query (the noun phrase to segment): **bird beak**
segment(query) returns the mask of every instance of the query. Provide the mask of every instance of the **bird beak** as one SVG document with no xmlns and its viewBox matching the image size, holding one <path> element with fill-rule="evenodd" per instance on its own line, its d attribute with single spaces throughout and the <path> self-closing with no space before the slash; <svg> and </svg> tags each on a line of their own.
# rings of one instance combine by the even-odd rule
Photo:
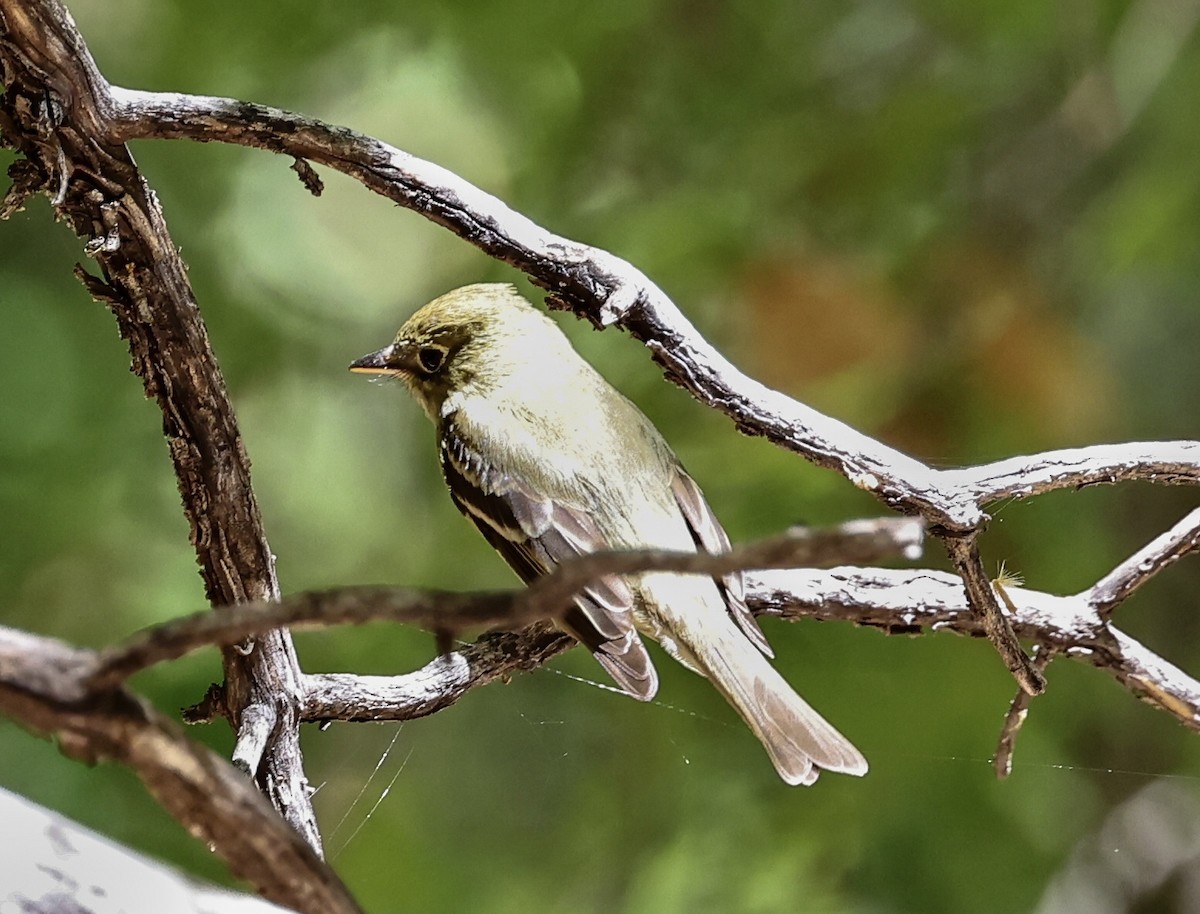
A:
<svg viewBox="0 0 1200 914">
<path fill-rule="evenodd" d="M 350 371 L 358 373 L 375 374 L 398 374 L 404 370 L 401 347 L 394 343 L 384 348 L 361 357 L 352 362 L 349 367 Z"/>
</svg>

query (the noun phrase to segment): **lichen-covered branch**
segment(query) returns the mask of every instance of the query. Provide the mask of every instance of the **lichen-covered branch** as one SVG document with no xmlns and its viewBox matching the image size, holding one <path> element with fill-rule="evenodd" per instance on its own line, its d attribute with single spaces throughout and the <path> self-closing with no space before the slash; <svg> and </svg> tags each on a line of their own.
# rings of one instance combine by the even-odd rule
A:
<svg viewBox="0 0 1200 914">
<path fill-rule="evenodd" d="M 747 599 L 754 612 L 788 619 L 803 618 L 849 621 L 893 634 L 945 632 L 983 637 L 982 624 L 966 604 L 959 578 L 943 571 L 842 568 L 829 570 L 767 571 L 748 576 Z M 1200 683 L 1106 621 L 1089 603 L 1086 595 L 1060 596 L 1007 585 L 1006 591 L 1018 611 L 1010 620 L 1018 637 L 1043 645 L 1057 654 L 1097 667 L 1145 702 L 1169 713 L 1190 729 L 1200 730 Z"/>
<path fill-rule="evenodd" d="M 1011 498 L 1026 498 L 1058 490 L 1137 480 L 1169 485 L 1200 485 L 1200 442 L 1187 440 L 1120 443 L 1051 451 L 1029 456 L 1014 457 L 999 462 L 966 468 L 938 471 L 955 486 L 981 505 Z"/>
</svg>

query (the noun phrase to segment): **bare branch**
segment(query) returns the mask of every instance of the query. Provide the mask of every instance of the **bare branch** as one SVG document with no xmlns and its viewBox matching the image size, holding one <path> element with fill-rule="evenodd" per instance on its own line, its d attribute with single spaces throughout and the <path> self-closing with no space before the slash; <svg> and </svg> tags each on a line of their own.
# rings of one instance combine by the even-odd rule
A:
<svg viewBox="0 0 1200 914">
<path fill-rule="evenodd" d="M 236 419 L 178 250 L 171 237 L 158 201 L 122 143 L 107 134 L 113 106 L 108 88 L 67 10 L 56 0 L 0 0 L 0 60 L 6 84 L 0 103 L 4 139 L 28 159 L 15 197 L 4 204 L 7 212 L 37 185 L 48 191 L 58 216 L 86 241 L 85 250 L 101 268 L 102 280 L 76 269 L 92 294 L 109 306 L 130 349 L 133 371 L 141 378 L 147 396 L 157 401 L 208 599 L 215 605 L 275 599 L 279 593 L 272 554 L 265 536 Z M 317 849 L 321 845 L 302 767 L 295 707 L 299 704 L 301 672 L 289 637 L 283 632 L 264 633 L 252 652 L 225 651 L 226 709 L 236 728 L 245 709 L 255 707 L 254 721 L 277 720 L 256 775 L 275 805 Z"/>
<path fill-rule="evenodd" d="M 86 681 L 96 661 L 93 654 L 53 640 L 0 627 L 0 711 L 38 734 L 55 739 L 64 752 L 89 763 L 108 758 L 131 767 L 160 805 L 195 835 L 209 843 L 237 876 L 252 882 L 265 897 L 290 908 L 315 914 L 351 914 L 360 910 L 343 885 L 304 838 L 273 810 L 252 782 L 205 747 L 187 739 L 177 727 L 140 698 L 122 689 L 91 692 Z"/>
<path fill-rule="evenodd" d="M 522 625 L 541 617 L 526 607 L 519 591 L 473 594 L 406 588 L 370 587 L 350 587 L 291 595 L 279 601 L 238 604 L 179 618 L 145 629 L 123 643 L 103 651 L 89 686 L 96 689 L 111 688 L 147 666 L 175 659 L 203 646 L 232 644 L 281 626 L 296 628 L 361 623 L 384 619 L 418 625 L 434 631 L 458 631 L 495 625 Z"/>
<path fill-rule="evenodd" d="M 394 617 L 444 627 L 447 617 L 476 624 L 521 621 L 546 613 L 595 575 L 653 569 L 719 574 L 737 567 L 773 564 L 787 566 L 821 537 L 806 531 L 740 547 L 727 555 L 711 556 L 651 551 L 594 554 L 563 565 L 542 589 L 473 595 L 397 589 L 355 588 L 290 598 L 285 603 L 229 607 L 158 627 L 103 655 L 69 682 L 85 682 L 87 689 L 110 688 L 117 670 L 128 672 L 131 659 L 142 657 L 143 646 L 191 649 L 201 637 L 235 641 L 258 629 L 285 623 L 328 624 Z M 753 611 L 793 620 L 801 618 L 840 619 L 904 634 L 945 630 L 979 637 L 985 628 L 967 601 L 961 579 L 941 572 L 840 568 L 825 572 L 811 569 L 771 570 L 747 574 L 747 600 Z M 491 634 L 410 674 L 392 677 L 327 674 L 306 676 L 303 720 L 402 720 L 427 715 L 454 703 L 470 690 L 522 670 L 531 670 L 570 647 L 573 641 L 540 623 L 520 632 Z M 1194 729 L 1200 729 L 1200 684 L 1106 622 L 1089 602 L 1089 592 L 1063 598 L 1005 585 L 1014 633 L 1042 645 L 1035 668 L 1039 676 L 1052 655 L 1064 654 L 1102 669 L 1133 693 Z M 1006 764 L 1029 701 L 1017 698 L 1007 718 L 997 764 Z"/>
<path fill-rule="evenodd" d="M 920 552 L 923 529 L 917 520 L 888 518 L 856 522 L 823 531 L 797 527 L 780 536 L 737 547 L 722 555 L 650 549 L 591 553 L 560 564 L 554 571 L 521 590 L 468 594 L 408 588 L 352 587 L 293 595 L 278 601 L 237 604 L 151 626 L 121 644 L 103 651 L 89 684 L 92 689 L 112 688 L 147 666 L 177 658 L 204 645 L 230 645 L 273 628 L 357 624 L 384 619 L 417 625 L 450 636 L 481 627 L 515 629 L 559 616 L 575 594 L 601 576 L 655 570 L 720 575 L 745 569 L 788 568 L 828 563 L 831 558 L 869 561 Z"/>
<path fill-rule="evenodd" d="M 1200 684 L 1176 667 L 1135 640 L 1110 626 L 1109 630 L 1113 644 L 1106 650 L 1104 645 L 1098 645 L 1094 651 L 1085 657 L 1093 665 L 1103 670 L 1148 704 L 1167 711 L 1192 730 L 1200 730 Z"/>
<path fill-rule="evenodd" d="M 551 293 L 551 302 L 573 309 L 599 326 L 618 324 L 645 343 L 670 378 L 705 403 L 729 416 L 743 432 L 764 437 L 842 475 L 892 508 L 921 515 L 963 568 L 972 568 L 968 553 L 951 540 L 974 538 L 986 524 L 983 504 L 1002 497 L 1026 495 L 1061 487 L 1138 478 L 1174 483 L 1200 483 L 1200 443 L 1144 443 L 1054 452 L 969 469 L 940 470 L 929 467 L 745 376 L 704 340 L 666 295 L 638 270 L 606 252 L 556 236 L 454 174 L 371 137 L 277 109 L 226 99 L 112 89 L 111 132 L 118 138 L 189 138 L 247 145 L 312 160 L 344 172 L 371 189 L 438 222 L 492 256 L 518 267 Z M 1040 689 L 1040 681 L 1017 643 L 1009 635 L 988 588 L 964 578 L 971 598 L 1004 662 L 1024 688 Z"/>
<path fill-rule="evenodd" d="M 826 621 L 847 621 L 893 634 L 947 632 L 983 638 L 983 624 L 967 602 L 961 578 L 941 571 L 843 567 L 828 570 L 800 569 L 748 572 L 745 597 L 753 612 L 793 621 L 810 618 Z M 454 703 L 469 690 L 522 670 L 531 670 L 571 646 L 571 640 L 540 625 L 520 632 L 488 635 L 460 651 L 434 661 L 417 672 L 393 677 L 331 674 L 309 675 L 304 720 L 401 720 L 426 715 Z M 1058 596 L 1009 585 L 1005 589 L 1017 610 L 1011 620 L 1016 635 L 1039 643 L 1038 669 L 1053 656 L 1066 656 L 1101 669 L 1129 691 L 1193 729 L 1200 730 L 1200 683 L 1101 619 L 1083 595 Z"/>
<path fill-rule="evenodd" d="M 971 503 L 1031 495 L 1058 488 L 1142 478 L 1175 484 L 1200 484 L 1200 442 L 1146 442 L 1057 451 L 965 469 L 935 470 L 742 375 L 710 346 L 670 301 L 636 268 L 604 251 L 554 235 L 456 175 L 369 136 L 280 109 L 223 98 L 147 92 L 111 87 L 110 134 L 114 139 L 185 138 L 249 146 L 317 161 L 352 176 L 369 188 L 436 221 L 493 256 L 527 272 L 533 280 L 599 326 L 620 324 L 649 346 L 674 381 L 731 418 L 746 433 L 762 435 L 840 473 L 896 509 L 909 509 L 954 532 L 969 533 L 980 521 Z"/>
<path fill-rule="evenodd" d="M 398 676 L 365 676 L 338 673 L 312 674 L 307 677 L 309 687 L 302 713 L 303 720 L 322 722 L 331 720 L 354 721 L 406 720 L 429 715 L 452 705 L 474 688 L 505 679 L 515 673 L 533 670 L 576 644 L 573 639 L 545 624 L 536 624 L 519 632 L 490 633 L 462 649 L 435 659 L 418 671 Z"/>
<path fill-rule="evenodd" d="M 296 157 L 291 167 L 297 174 L 301 182 L 314 197 L 320 197 L 324 190 L 323 182 L 315 170 L 305 159 Z"/>
<path fill-rule="evenodd" d="M 628 574 L 653 570 L 718 576 L 741 570 L 791 568 L 827 564 L 830 556 L 847 559 L 850 553 L 871 554 L 875 560 L 919 549 L 924 530 L 917 522 L 900 523 L 893 527 L 879 520 L 861 528 L 868 534 L 860 537 L 857 533 L 860 522 L 850 525 L 850 534 L 843 527 L 826 530 L 795 528 L 782 535 L 735 547 L 723 554 L 693 553 L 676 553 L 665 550 L 637 550 L 588 554 L 558 565 L 553 572 L 538 579 L 517 595 L 518 604 L 529 619 L 551 618 L 557 614 L 573 595 L 598 578 L 611 574 Z"/>
<path fill-rule="evenodd" d="M 1200 548 L 1200 509 L 1197 509 L 1123 562 L 1102 578 L 1083 595 L 1103 618 L 1110 616 L 1113 610 L 1139 587 L 1159 572 L 1187 554 Z"/>
<path fill-rule="evenodd" d="M 897 634 L 944 631 L 983 637 L 982 624 L 966 603 L 960 578 L 938 571 L 841 568 L 823 571 L 765 571 L 747 576 L 747 601 L 753 611 L 787 619 L 808 618 L 849 621 Z M 1099 617 L 1083 595 L 1061 596 L 1010 586 L 1005 588 L 1019 612 L 1011 621 L 1017 635 L 1101 670 L 1148 703 L 1172 715 L 1189 728 L 1200 730 L 1200 683 Z"/>
<path fill-rule="evenodd" d="M 273 708 L 265 703 L 251 704 L 243 710 L 234 749 L 231 756 L 231 763 L 245 774 L 252 778 L 261 765 L 263 756 L 278 721 Z"/>
<path fill-rule="evenodd" d="M 763 435 L 819 464 L 834 469 L 895 508 L 923 514 L 931 523 L 958 530 L 971 529 L 981 516 L 977 508 L 941 488 L 935 470 L 742 374 L 702 337 L 665 294 L 634 266 L 604 251 L 553 234 L 453 173 L 369 136 L 279 109 L 223 98 L 147 92 L 110 87 L 108 134 L 113 140 L 186 138 L 250 146 L 317 162 L 354 177 L 370 189 L 441 224 L 490 255 L 523 270 L 538 284 L 600 326 L 619 324 L 648 346 L 670 377 L 702 401 L 729 416 L 748 434 Z"/>
<path fill-rule="evenodd" d="M 1160 441 L 1102 445 L 1046 452 L 1032 456 L 1016 457 L 976 467 L 941 471 L 951 484 L 963 489 L 981 505 L 1009 498 L 1026 498 L 1056 490 L 1137 480 L 1173 485 L 1200 485 L 1200 441 Z"/>
<path fill-rule="evenodd" d="M 849 621 L 895 634 L 947 631 L 970 636 L 984 636 L 984 625 L 967 602 L 961 578 L 940 571 L 838 568 L 825 571 L 813 569 L 770 570 L 748 573 L 746 598 L 753 612 L 794 621 L 803 618 Z M 518 632 L 486 635 L 476 643 L 433 661 L 417 672 L 394 677 L 323 674 L 307 676 L 302 718 L 307 721 L 342 720 L 400 720 L 427 715 L 453 704 L 469 690 L 522 670 L 532 670 L 574 644 L 542 623 Z M 1168 712 L 1192 729 L 1200 729 L 1200 684 L 1105 621 L 1089 603 L 1088 595 L 1056 596 L 1009 585 L 1004 588 L 1015 611 L 1010 620 L 1016 635 L 1042 645 L 1036 668 L 1039 674 L 1052 655 L 1065 655 L 1102 669 L 1140 698 Z M 517 594 L 441 595 L 425 591 L 336 591 L 340 604 L 338 620 L 390 617 L 401 604 L 395 601 L 387 613 L 380 611 L 399 595 L 419 596 L 418 612 L 424 617 L 438 612 L 433 604 L 444 598 L 447 612 L 479 612 L 479 618 L 488 617 L 502 604 L 522 613 Z M 622 567 L 680 569 L 686 555 L 645 553 L 606 553 Z M 243 606 L 199 616 L 197 620 L 244 613 L 252 617 L 260 607 Z M 377 602 L 350 609 L 355 595 L 373 594 Z M 318 602 L 309 604 L 309 622 L 317 622 Z M 277 624 L 280 618 L 256 618 L 256 624 Z M 700 561 L 704 571 L 728 566 Z M 597 574 L 604 569 L 603 563 L 587 566 Z M 469 609 L 471 600 L 480 600 L 480 610 Z M 95 675 L 88 675 L 89 687 L 101 680 Z M 224 636 L 239 637 L 242 627 Z"/>
<path fill-rule="evenodd" d="M 1029 708 L 1034 696 L 1026 689 L 1018 689 L 1007 712 L 993 761 L 993 766 L 998 779 L 1005 779 L 1010 775 L 1017 736 L 1027 717 Z M 1043 676 L 1048 664 L 1055 654 L 1053 650 L 1035 646 L 1031 658 L 1034 669 Z"/>
<path fill-rule="evenodd" d="M 1041 694 L 1045 688 L 1045 680 L 1021 649 L 1009 620 L 1004 616 L 985 571 L 975 537 L 948 537 L 945 541 L 947 549 L 963 580 L 969 603 L 979 615 L 986 635 L 997 648 L 1006 666 L 1013 674 L 1021 688 L 1030 695 Z"/>
</svg>

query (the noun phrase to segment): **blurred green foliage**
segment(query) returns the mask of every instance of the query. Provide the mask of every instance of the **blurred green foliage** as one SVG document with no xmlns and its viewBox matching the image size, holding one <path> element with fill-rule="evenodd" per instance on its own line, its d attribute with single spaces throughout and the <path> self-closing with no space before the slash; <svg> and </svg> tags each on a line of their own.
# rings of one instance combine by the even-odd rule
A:
<svg viewBox="0 0 1200 914">
<path fill-rule="evenodd" d="M 1110 439 L 1200 437 L 1200 154 L 1194 109 L 1200 86 L 1197 4 L 1114 0 L 743 4 L 654 0 L 559 5 L 541 0 L 330 4 L 76 0 L 70 5 L 104 73 L 122 86 L 234 96 L 298 110 L 364 131 L 461 173 L 555 231 L 609 249 L 643 268 L 724 351 L 753 374 L 933 464 L 958 464 Z M 334 862 L 370 911 L 873 912 L 1196 910 L 1196 837 L 1169 814 L 1195 807 L 1200 741 L 1093 670 L 1060 660 L 1021 737 L 1013 778 L 997 783 L 988 762 L 1013 685 L 987 644 L 944 636 L 904 639 L 808 623 L 769 627 L 784 673 L 871 758 L 865 781 L 827 776 L 812 790 L 787 789 L 711 687 L 665 660 L 660 701 L 646 707 L 564 676 L 603 678 L 582 652 L 403 728 L 377 776 L 352 808 L 396 726 L 342 725 L 305 734 L 309 770 Z M 384 342 L 415 306 L 465 281 L 524 280 L 440 229 L 326 172 L 327 194 L 314 201 L 278 157 L 212 145 L 161 143 L 134 147 L 181 247 L 240 415 L 260 501 L 285 590 L 379 581 L 470 588 L 513 584 L 512 576 L 443 496 L 427 422 L 399 390 L 348 375 L 347 362 Z M 0 517 L 0 620 L 96 646 L 204 604 L 154 406 L 144 401 L 111 318 L 69 275 L 81 247 L 38 200 L 0 229 Z M 666 383 L 635 342 L 562 319 L 583 352 L 657 421 L 737 539 L 882 510 L 842 479 L 749 438 Z M 985 549 L 1041 590 L 1076 592 L 1193 507 L 1194 492 L 1128 485 L 996 506 Z M 7 722 L 0 722 L 0 781 L 113 836 L 218 879 L 222 867 L 159 811 L 126 771 L 78 766 Z M 1119 611 L 1118 622 L 1186 669 L 1200 672 L 1200 569 L 1193 558 L 1172 569 Z M 378 626 L 299 637 L 307 669 L 405 672 L 430 658 L 433 640 L 421 632 Z M 143 674 L 135 684 L 166 709 L 193 703 L 220 670 L 213 651 Z M 1170 876 L 1159 890 L 1129 889 L 1154 868 L 1136 863 L 1147 847 Z M 215 725 L 192 734 L 228 752 L 229 733 Z M 1145 828 L 1120 830 L 1135 809 Z"/>
</svg>

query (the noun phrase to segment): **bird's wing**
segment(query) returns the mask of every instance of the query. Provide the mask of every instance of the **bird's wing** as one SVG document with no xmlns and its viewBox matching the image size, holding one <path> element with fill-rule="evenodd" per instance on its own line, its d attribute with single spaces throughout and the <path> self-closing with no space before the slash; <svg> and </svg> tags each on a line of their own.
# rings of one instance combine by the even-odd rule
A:
<svg viewBox="0 0 1200 914">
<path fill-rule="evenodd" d="M 728 536 L 709 505 L 698 485 L 682 468 L 676 465 L 672 479 L 672 490 L 698 549 L 715 554 L 729 551 L 732 547 Z M 716 580 L 731 617 L 753 644 L 768 657 L 773 657 L 772 649 L 745 602 L 744 578 L 742 572 L 734 572 Z"/>
<path fill-rule="evenodd" d="M 532 486 L 516 475 L 500 471 L 462 441 L 447 422 L 440 437 L 441 464 L 453 501 L 524 581 L 528 583 L 568 558 L 609 548 L 588 512 L 538 494 Z M 657 689 L 657 676 L 648 653 L 633 624 L 634 593 L 620 576 L 610 575 L 597 580 L 575 597 L 575 605 L 564 614 L 559 625 L 587 647 L 622 689 L 640 700 L 651 700 Z"/>
</svg>

